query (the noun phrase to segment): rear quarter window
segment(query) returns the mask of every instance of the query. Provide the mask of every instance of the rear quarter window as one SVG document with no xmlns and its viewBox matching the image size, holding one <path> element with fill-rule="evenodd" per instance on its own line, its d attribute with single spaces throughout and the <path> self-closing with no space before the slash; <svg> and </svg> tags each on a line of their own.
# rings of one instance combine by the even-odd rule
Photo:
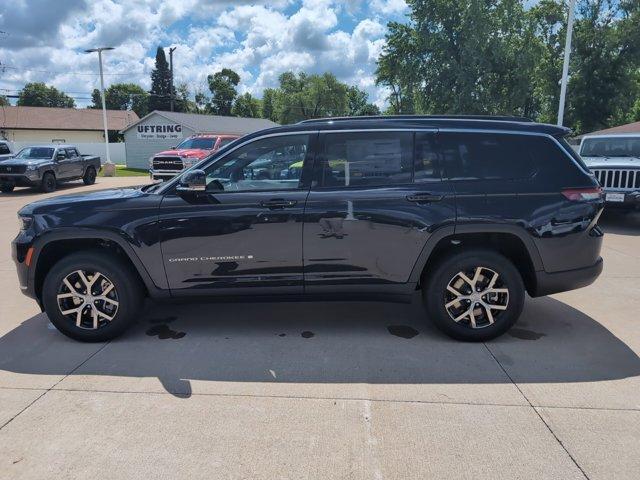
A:
<svg viewBox="0 0 640 480">
<path fill-rule="evenodd" d="M 511 134 L 460 133 L 440 132 L 439 137 L 439 143 L 445 177 L 452 179 L 513 180 L 531 178 L 536 174 L 539 168 L 539 162 L 535 154 L 535 146 L 531 136 Z"/>
</svg>

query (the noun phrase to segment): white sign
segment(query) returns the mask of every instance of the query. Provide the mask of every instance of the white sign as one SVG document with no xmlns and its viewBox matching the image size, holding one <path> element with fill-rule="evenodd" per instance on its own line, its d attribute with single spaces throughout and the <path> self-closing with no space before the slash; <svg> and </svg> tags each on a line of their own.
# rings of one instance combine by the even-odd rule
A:
<svg viewBox="0 0 640 480">
<path fill-rule="evenodd" d="M 606 193 L 605 200 L 609 202 L 624 202 L 625 200 L 625 194 L 623 193 Z"/>
<path fill-rule="evenodd" d="M 152 125 L 146 124 L 148 125 L 137 125 L 137 137 L 140 139 L 160 140 L 179 139 L 183 138 L 183 137 L 181 124 L 166 124 Z"/>
</svg>

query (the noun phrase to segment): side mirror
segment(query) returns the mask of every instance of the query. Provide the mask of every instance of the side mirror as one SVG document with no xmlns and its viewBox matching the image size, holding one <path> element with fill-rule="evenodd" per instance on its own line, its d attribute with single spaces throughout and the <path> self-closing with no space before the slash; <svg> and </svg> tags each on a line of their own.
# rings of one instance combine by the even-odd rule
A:
<svg viewBox="0 0 640 480">
<path fill-rule="evenodd" d="M 204 171 L 196 169 L 197 170 L 191 170 L 185 173 L 181 178 L 177 188 L 178 193 L 185 193 L 204 192 L 206 189 L 206 175 Z"/>
</svg>

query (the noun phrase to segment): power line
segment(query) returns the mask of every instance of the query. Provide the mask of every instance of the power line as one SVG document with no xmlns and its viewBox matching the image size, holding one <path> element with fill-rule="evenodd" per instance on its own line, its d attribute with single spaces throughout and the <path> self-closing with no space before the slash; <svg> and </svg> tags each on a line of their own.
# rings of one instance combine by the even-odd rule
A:
<svg viewBox="0 0 640 480">
<path fill-rule="evenodd" d="M 69 74 L 91 76 L 99 76 L 99 73 L 91 72 L 59 71 L 51 71 L 47 70 L 33 69 L 17 67 L 13 66 L 4 65 L 0 68 L 5 69 L 9 69 L 18 71 L 38 73 L 43 73 L 55 75 L 62 75 Z M 127 76 L 138 75 L 141 73 L 135 72 L 129 72 L 125 73 L 104 73 L 104 75 L 115 76 Z M 148 72 L 142 72 L 142 74 L 148 74 Z"/>
</svg>

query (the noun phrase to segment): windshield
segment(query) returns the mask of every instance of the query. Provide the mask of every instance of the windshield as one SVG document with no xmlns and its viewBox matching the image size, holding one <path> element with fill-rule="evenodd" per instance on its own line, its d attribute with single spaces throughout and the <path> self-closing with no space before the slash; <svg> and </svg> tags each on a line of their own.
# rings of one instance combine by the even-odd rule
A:
<svg viewBox="0 0 640 480">
<path fill-rule="evenodd" d="M 583 141 L 581 149 L 581 155 L 588 157 L 640 157 L 640 137 L 613 137 L 609 138 L 588 138 Z"/>
<path fill-rule="evenodd" d="M 216 136 L 212 138 L 196 138 L 188 139 L 178 145 L 176 149 L 194 149 L 211 150 L 214 148 L 217 138 Z"/>
<path fill-rule="evenodd" d="M 54 152 L 54 148 L 42 147 L 28 147 L 21 150 L 16 156 L 16 158 L 31 159 L 48 159 L 53 157 Z"/>
</svg>

